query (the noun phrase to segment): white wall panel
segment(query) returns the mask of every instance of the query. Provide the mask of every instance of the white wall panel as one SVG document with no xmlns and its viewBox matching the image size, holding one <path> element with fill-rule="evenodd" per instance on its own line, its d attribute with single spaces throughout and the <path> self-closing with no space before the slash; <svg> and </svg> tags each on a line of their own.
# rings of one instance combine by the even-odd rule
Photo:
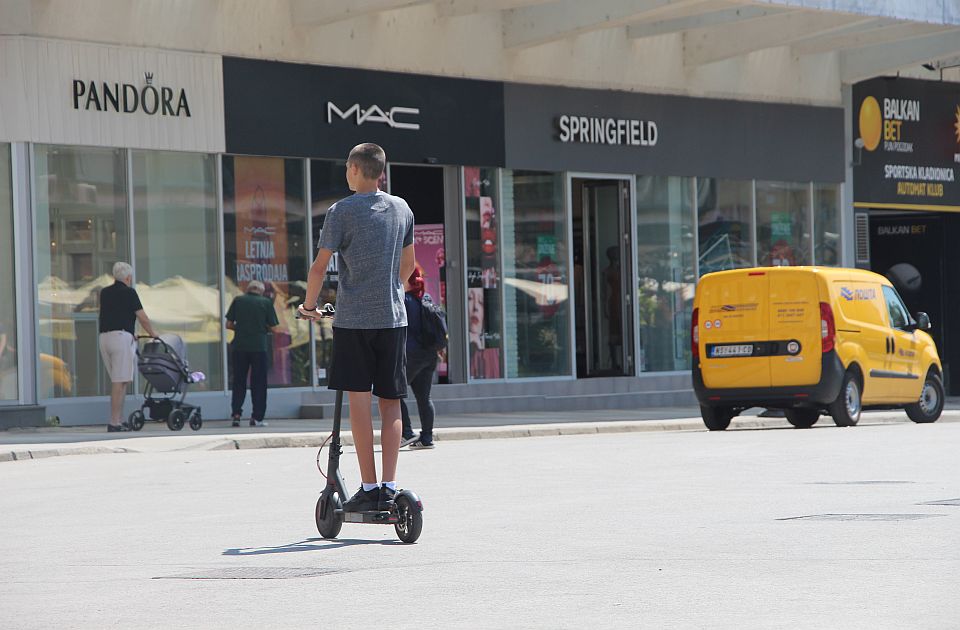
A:
<svg viewBox="0 0 960 630">
<path fill-rule="evenodd" d="M 223 96 L 221 59 L 215 55 L 184 53 L 32 38 L 0 37 L 0 138 L 32 142 L 170 150 L 220 152 L 224 150 Z M 150 105 L 125 113 L 122 101 L 118 112 L 106 102 L 103 85 L 117 89 L 148 96 Z M 152 73 L 152 85 L 160 95 L 163 87 L 170 88 L 174 113 L 181 91 L 185 96 L 190 115 L 183 108 L 174 116 L 160 104 L 153 114 L 153 92 L 147 89 L 146 73 Z M 75 101 L 74 81 L 83 81 L 84 93 Z M 97 100 L 88 100 L 91 81 L 97 91 Z M 126 108 L 133 110 L 131 95 Z"/>
</svg>

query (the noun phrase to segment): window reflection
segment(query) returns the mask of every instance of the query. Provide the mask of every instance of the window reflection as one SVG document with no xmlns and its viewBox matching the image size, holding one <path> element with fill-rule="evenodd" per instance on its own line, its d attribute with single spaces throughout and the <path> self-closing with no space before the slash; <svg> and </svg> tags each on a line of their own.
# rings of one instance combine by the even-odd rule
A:
<svg viewBox="0 0 960 630">
<path fill-rule="evenodd" d="M 835 266 L 840 264 L 840 216 L 839 212 L 841 188 L 839 184 L 814 184 L 815 245 L 814 263 L 818 265 Z"/>
<path fill-rule="evenodd" d="M 14 400 L 18 398 L 18 379 L 16 345 L 17 332 L 15 287 L 13 215 L 11 171 L 11 153 L 9 144 L 0 143 L 0 268 L 7 270 L 0 274 L 0 400 Z"/>
<path fill-rule="evenodd" d="M 115 282 L 110 272 L 116 260 L 129 261 L 127 207 L 126 159 L 123 150 L 37 145 L 34 149 L 35 226 L 38 285 L 39 398 L 104 395 L 109 393 L 110 381 L 99 359 L 98 338 L 99 290 Z"/>
<path fill-rule="evenodd" d="M 699 275 L 717 271 L 753 266 L 753 187 L 751 181 L 739 181 L 710 178 L 697 178 L 698 229 L 699 233 Z"/>
<path fill-rule="evenodd" d="M 570 349 L 570 319 L 567 225 L 563 191 L 563 179 L 560 174 L 530 171 L 508 171 L 503 171 L 503 192 L 502 230 L 504 253 L 503 283 L 506 318 L 505 335 L 509 342 L 506 358 L 507 377 L 559 376 L 571 374 Z"/>
<path fill-rule="evenodd" d="M 296 308 L 304 300 L 308 259 L 306 248 L 306 201 L 304 197 L 304 164 L 302 160 L 264 157 L 224 156 L 223 161 L 224 213 L 224 248 L 226 265 L 225 300 L 227 304 L 244 291 L 251 280 L 259 280 L 266 285 L 265 296 L 274 301 L 274 307 L 280 321 L 280 330 L 271 335 L 268 351 L 268 384 L 273 387 L 311 385 L 310 336 L 309 321 L 296 319 Z M 233 332 L 228 332 L 228 341 L 232 340 Z"/>
<path fill-rule="evenodd" d="M 811 231 L 809 223 L 809 184 L 782 182 L 756 182 L 758 265 L 763 266 L 783 266 L 806 265 L 810 263 L 810 245 Z"/>
<path fill-rule="evenodd" d="M 186 360 L 194 371 L 203 371 L 207 381 L 193 385 L 191 389 L 221 389 L 223 381 L 221 344 L 223 331 L 219 287 L 219 258 L 215 158 L 209 155 L 180 153 L 133 151 L 132 156 L 133 167 L 136 270 L 136 287 L 146 312 L 159 332 L 178 334 L 187 343 Z"/>
<path fill-rule="evenodd" d="M 345 176 L 346 161 L 320 160 L 310 160 L 311 176 L 311 203 L 313 238 L 313 244 L 319 243 L 319 237 L 327 211 L 336 202 L 352 194 L 346 183 Z M 332 355 L 333 324 L 331 319 L 320 319 L 314 330 L 317 381 L 319 385 L 327 385 L 329 365 Z M 338 286 L 337 257 L 335 253 L 328 267 L 325 283 L 318 300 L 319 306 L 327 303 L 336 304 L 336 293 Z M 308 258 L 312 261 L 316 254 L 315 249 Z"/>
<path fill-rule="evenodd" d="M 637 203 L 638 301 L 640 331 L 640 369 L 645 372 L 685 370 L 689 368 L 689 322 L 695 285 L 693 234 L 693 179 L 681 177 L 640 176 L 637 180 Z"/>
</svg>

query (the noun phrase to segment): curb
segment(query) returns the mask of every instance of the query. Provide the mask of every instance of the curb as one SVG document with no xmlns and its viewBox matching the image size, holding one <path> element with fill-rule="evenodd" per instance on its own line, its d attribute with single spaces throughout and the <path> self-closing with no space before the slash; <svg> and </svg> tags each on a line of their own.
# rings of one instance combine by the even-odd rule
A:
<svg viewBox="0 0 960 630">
<path fill-rule="evenodd" d="M 672 420 L 639 420 L 568 423 L 554 423 L 484 427 L 458 427 L 437 429 L 435 435 L 437 441 L 451 441 L 523 438 L 644 432 L 707 432 L 700 418 L 687 418 Z M 280 448 L 319 448 L 329 437 L 329 433 L 299 433 L 235 437 L 210 440 L 200 443 L 170 450 L 165 452 L 245 450 Z M 21 449 L 0 451 L 0 462 L 19 461 L 74 455 L 91 455 L 148 452 L 130 448 L 81 445 L 68 447 Z M 759 429 L 792 429 L 784 418 L 743 417 L 734 419 L 728 431 Z M 859 426 L 903 424 L 912 424 L 900 415 L 869 417 Z M 348 432 L 341 436 L 343 446 L 354 446 L 352 436 Z M 940 422 L 958 422 L 960 418 L 944 418 Z M 379 431 L 374 431 L 375 439 L 379 439 Z"/>
<path fill-rule="evenodd" d="M 0 451 L 0 462 L 19 461 L 38 459 L 44 459 L 54 457 L 73 455 L 90 455 L 137 452 L 124 448 L 117 448 L 98 446 L 78 446 L 76 447 L 66 447 L 46 449 L 39 449 L 4 451 Z"/>
</svg>

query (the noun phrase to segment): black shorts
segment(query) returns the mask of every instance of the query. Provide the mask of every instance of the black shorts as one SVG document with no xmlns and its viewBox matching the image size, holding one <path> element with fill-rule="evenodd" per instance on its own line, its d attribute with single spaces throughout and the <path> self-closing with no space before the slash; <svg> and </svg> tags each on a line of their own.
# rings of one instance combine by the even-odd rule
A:
<svg viewBox="0 0 960 630">
<path fill-rule="evenodd" d="M 407 394 L 406 371 L 406 327 L 379 329 L 351 329 L 334 327 L 333 344 L 328 389 L 359 392 L 368 392 L 372 389 L 374 395 L 383 399 L 403 399 Z"/>
</svg>

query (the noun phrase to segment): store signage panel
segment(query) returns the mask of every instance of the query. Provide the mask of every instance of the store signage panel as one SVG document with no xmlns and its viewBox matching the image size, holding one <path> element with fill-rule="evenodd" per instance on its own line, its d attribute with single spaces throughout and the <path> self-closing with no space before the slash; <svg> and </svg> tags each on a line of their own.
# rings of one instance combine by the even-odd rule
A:
<svg viewBox="0 0 960 630">
<path fill-rule="evenodd" d="M 960 84 L 892 78 L 881 78 L 858 84 L 853 87 L 854 173 L 854 202 L 861 207 L 898 207 L 907 209 L 960 210 L 960 88 Z"/>
<path fill-rule="evenodd" d="M 17 70 L 5 70 L 1 76 L 13 79 L 18 88 L 13 114 L 20 119 L 9 127 L 19 136 L 14 139 L 44 143 L 187 151 L 220 152 L 224 150 L 222 71 L 219 56 L 182 53 L 32 38 L 10 38 L 0 43 L 4 55 L 17 60 Z M 1 90 L 10 98 L 10 89 Z"/>
<path fill-rule="evenodd" d="M 233 153 L 343 159 L 354 145 L 371 141 L 383 146 L 390 161 L 416 163 L 503 165 L 503 87 L 501 83 L 366 70 L 296 64 L 226 57 L 223 61 L 227 152 Z"/>
<path fill-rule="evenodd" d="M 843 182 L 843 110 L 839 108 L 789 105 L 515 84 L 505 85 L 506 163 L 512 168 L 663 175 L 695 175 L 745 179 L 833 182 Z"/>
</svg>

